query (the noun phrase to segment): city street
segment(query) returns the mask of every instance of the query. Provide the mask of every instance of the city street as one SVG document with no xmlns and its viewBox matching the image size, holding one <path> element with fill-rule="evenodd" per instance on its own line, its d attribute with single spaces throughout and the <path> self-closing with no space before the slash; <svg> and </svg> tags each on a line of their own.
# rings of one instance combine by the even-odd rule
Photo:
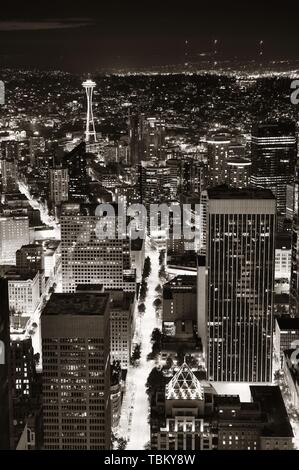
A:
<svg viewBox="0 0 299 470">
<path fill-rule="evenodd" d="M 31 336 L 34 353 L 40 353 L 40 361 L 37 370 L 41 371 L 42 365 L 42 355 L 41 338 L 40 319 L 44 298 L 49 298 L 48 293 L 46 296 L 42 296 L 40 300 L 39 304 L 35 311 L 28 321 L 26 326 L 28 334 L 31 329 L 32 331 L 32 324 L 36 323 L 36 328 L 34 328 L 34 333 L 29 336 Z M 32 198 L 27 187 L 24 183 L 19 181 L 18 183 L 20 192 L 26 196 L 32 208 L 40 210 L 41 220 L 45 225 L 53 227 L 54 231 L 54 235 L 56 240 L 60 240 L 60 227 L 56 223 L 53 217 L 49 216 L 48 212 L 43 205 L 39 203 L 36 199 Z M 57 285 L 56 291 L 61 292 L 61 266 L 60 266 L 56 275 L 55 282 Z"/>
<path fill-rule="evenodd" d="M 141 357 L 137 367 L 130 366 L 128 371 L 125 395 L 122 410 L 122 414 L 118 433 L 118 437 L 122 437 L 128 441 L 127 450 L 143 449 L 150 440 L 150 427 L 148 422 L 149 410 L 149 406 L 148 397 L 145 390 L 145 385 L 150 372 L 154 366 L 154 361 L 147 361 L 147 356 L 151 351 L 151 334 L 154 328 L 161 327 L 161 322 L 157 317 L 153 302 L 157 295 L 155 289 L 159 281 L 158 273 L 159 269 L 159 252 L 151 247 L 150 243 L 146 242 L 146 256 L 149 256 L 151 260 L 151 273 L 148 279 L 148 291 L 145 303 L 146 307 L 145 313 L 140 315 L 136 309 L 137 320 L 136 325 L 135 343 L 141 343 Z"/>
</svg>

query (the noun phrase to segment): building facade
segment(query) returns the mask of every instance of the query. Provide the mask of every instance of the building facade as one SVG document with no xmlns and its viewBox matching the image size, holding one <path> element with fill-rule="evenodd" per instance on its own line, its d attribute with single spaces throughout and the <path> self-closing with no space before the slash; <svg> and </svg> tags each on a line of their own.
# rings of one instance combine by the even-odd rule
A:
<svg viewBox="0 0 299 470">
<path fill-rule="evenodd" d="M 269 382 L 272 378 L 272 338 L 273 316 L 274 262 L 274 241 L 276 208 L 274 198 L 271 192 L 266 190 L 241 190 L 221 186 L 208 191 L 208 219 L 206 264 L 208 272 L 207 288 L 208 292 L 207 337 L 207 358 L 208 380 L 223 381 Z"/>
<path fill-rule="evenodd" d="M 109 352 L 110 338 L 109 315 L 109 294 L 101 293 L 75 293 L 71 294 L 53 294 L 42 313 L 41 322 L 43 369 L 44 448 L 50 450 L 109 450 L 111 439 L 110 394 L 110 356 Z"/>
</svg>

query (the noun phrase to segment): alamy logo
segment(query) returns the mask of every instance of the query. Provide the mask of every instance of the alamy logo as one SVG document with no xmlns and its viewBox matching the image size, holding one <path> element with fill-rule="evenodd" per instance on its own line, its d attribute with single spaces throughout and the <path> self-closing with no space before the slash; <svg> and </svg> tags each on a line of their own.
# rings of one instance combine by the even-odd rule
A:
<svg viewBox="0 0 299 470">
<path fill-rule="evenodd" d="M 0 340 L 0 365 L 4 365 L 5 363 L 5 347 L 4 342 Z"/>
<path fill-rule="evenodd" d="M 5 103 L 5 86 L 3 81 L 1 79 L 0 82 L 0 105 L 4 105 Z"/>
</svg>

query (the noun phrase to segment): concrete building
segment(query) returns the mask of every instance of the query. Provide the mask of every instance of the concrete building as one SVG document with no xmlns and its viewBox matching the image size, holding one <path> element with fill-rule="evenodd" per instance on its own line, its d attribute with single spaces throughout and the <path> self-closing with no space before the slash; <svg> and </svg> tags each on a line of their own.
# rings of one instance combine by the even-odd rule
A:
<svg viewBox="0 0 299 470">
<path fill-rule="evenodd" d="M 174 336 L 178 339 L 189 339 L 193 337 L 197 330 L 197 276 L 179 275 L 163 285 L 163 311 L 162 315 L 163 329 L 164 334 L 170 336 Z"/>
<path fill-rule="evenodd" d="M 0 264 L 10 264 L 14 265 L 16 262 L 16 251 L 22 247 L 20 246 L 29 244 L 29 222 L 28 217 L 24 216 L 16 217 L 0 217 Z"/>
<path fill-rule="evenodd" d="M 55 205 L 59 206 L 62 202 L 66 202 L 68 199 L 68 188 L 69 184 L 68 169 L 64 168 L 51 168 L 49 174 L 50 178 L 49 185 L 50 183 L 49 192 L 49 197 L 51 202 Z"/>
<path fill-rule="evenodd" d="M 42 312 L 41 321 L 43 371 L 44 447 L 49 450 L 109 450 L 111 443 L 110 386 L 110 359 L 109 294 L 103 293 L 85 293 L 81 292 L 69 294 L 53 294 Z"/>
<path fill-rule="evenodd" d="M 280 357 L 282 365 L 284 355 L 284 351 L 294 348 L 297 340 L 299 343 L 299 317 L 294 317 L 285 316 L 276 318 L 275 322 L 274 341 L 274 345 L 276 354 Z"/>
<path fill-rule="evenodd" d="M 255 189 L 237 189 L 221 186 L 208 190 L 208 218 L 206 266 L 208 271 L 207 288 L 207 359 L 208 379 L 216 381 L 247 382 L 270 382 L 272 378 L 272 341 L 273 319 L 274 261 L 274 243 L 276 207 L 274 197 L 269 190 Z"/>
<path fill-rule="evenodd" d="M 23 275 L 16 272 L 14 273 L 7 273 L 6 277 L 8 278 L 9 302 L 10 309 L 14 309 L 16 313 L 21 313 L 23 317 L 28 317 L 32 316 L 36 309 L 40 301 L 40 276 L 38 272 L 33 274 L 29 273 Z"/>
<path fill-rule="evenodd" d="M 122 238 L 113 233 L 113 237 L 102 237 L 97 234 L 98 226 L 103 219 L 99 216 L 95 215 L 96 206 L 92 205 L 69 204 L 65 204 L 62 209 L 61 222 L 61 242 L 62 264 L 62 280 L 64 292 L 74 292 L 77 285 L 84 284 L 102 284 L 105 289 L 122 289 L 126 291 L 134 292 L 136 288 L 136 279 L 135 270 L 132 269 L 130 257 L 130 241 L 128 237 Z M 107 223 L 114 227 L 115 220 L 114 216 L 106 218 Z"/>
<path fill-rule="evenodd" d="M 122 369 L 128 369 L 132 351 L 132 344 L 135 328 L 135 320 L 134 316 L 135 304 L 135 293 L 131 292 L 125 292 L 121 290 L 113 290 L 109 291 L 111 299 L 110 308 L 110 347 L 111 361 L 119 361 Z"/>
<path fill-rule="evenodd" d="M 265 386 L 250 386 L 252 402 L 241 402 L 238 395 L 217 395 L 211 384 L 199 381 L 187 364 L 183 363 L 181 367 L 164 387 L 152 397 L 151 408 L 151 449 L 164 451 L 195 450 L 263 450 L 270 449 L 289 450 L 293 448 L 293 433 L 284 404 L 279 387 Z"/>
<path fill-rule="evenodd" d="M 28 245 L 23 245 L 16 253 L 16 267 L 20 274 L 32 273 L 41 272 L 44 270 L 44 263 L 43 248 L 41 244 L 30 244 Z"/>
<path fill-rule="evenodd" d="M 283 364 L 283 370 L 285 375 L 285 379 L 288 386 L 291 397 L 291 403 L 297 411 L 299 408 L 299 346 L 299 342 L 298 340 L 297 347 L 292 349 L 288 349 L 284 351 Z"/>
</svg>

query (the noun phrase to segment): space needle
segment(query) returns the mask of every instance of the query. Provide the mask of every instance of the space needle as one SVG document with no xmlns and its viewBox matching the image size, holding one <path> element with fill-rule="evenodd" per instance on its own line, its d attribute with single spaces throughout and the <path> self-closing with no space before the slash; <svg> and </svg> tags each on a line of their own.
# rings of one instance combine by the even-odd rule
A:
<svg viewBox="0 0 299 470">
<path fill-rule="evenodd" d="M 87 144 L 93 136 L 94 142 L 97 142 L 97 138 L 95 128 L 93 112 L 92 105 L 93 95 L 93 91 L 96 85 L 96 84 L 93 80 L 89 79 L 86 79 L 82 84 L 86 92 L 87 102 L 87 107 L 86 128 L 85 135 Z"/>
</svg>

